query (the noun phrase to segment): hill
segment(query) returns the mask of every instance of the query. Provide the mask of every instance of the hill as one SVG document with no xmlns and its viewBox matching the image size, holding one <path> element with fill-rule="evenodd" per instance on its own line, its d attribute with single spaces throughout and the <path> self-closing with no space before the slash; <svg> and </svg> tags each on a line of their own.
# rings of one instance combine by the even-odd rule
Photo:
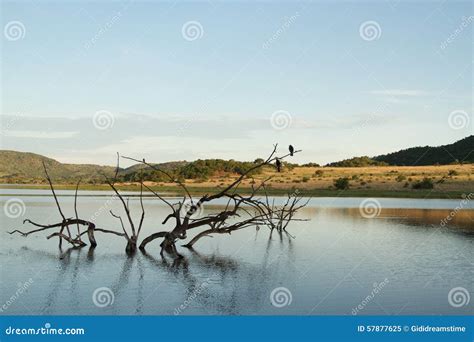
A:
<svg viewBox="0 0 474 342">
<path fill-rule="evenodd" d="M 193 180 L 195 179 L 204 181 L 212 177 L 216 177 L 239 174 L 255 165 L 255 162 L 244 162 L 232 160 L 212 159 L 200 159 L 192 162 L 180 161 L 182 162 L 171 162 L 159 164 L 153 164 L 166 171 L 174 177 L 182 180 L 187 179 Z M 162 173 L 142 165 L 135 165 L 130 168 L 120 172 L 119 177 L 126 182 L 135 182 L 141 179 L 148 181 L 161 182 L 167 182 L 170 180 Z"/>
<path fill-rule="evenodd" d="M 383 155 L 376 156 L 371 158 L 367 156 L 350 158 L 340 161 L 327 164 L 328 167 L 359 167 L 392 165 L 393 166 L 415 166 L 438 165 L 444 165 L 464 163 L 474 163 L 474 134 L 454 143 L 435 147 L 430 146 L 418 147 L 414 147 Z"/>
<path fill-rule="evenodd" d="M 55 183 L 62 184 L 74 184 L 81 178 L 83 183 L 95 184 L 104 182 L 104 173 L 110 177 L 114 175 L 116 169 L 112 166 L 105 166 L 86 164 L 65 164 L 38 154 L 5 150 L 0 152 L 0 182 L 13 184 L 40 183 L 45 183 L 42 161 L 46 164 L 49 172 Z M 348 159 L 326 165 L 326 167 L 347 168 L 357 168 L 385 166 L 411 166 L 442 165 L 465 163 L 474 163 L 474 136 L 469 136 L 452 144 L 435 147 L 428 146 L 411 148 L 392 153 L 371 158 L 365 156 Z M 202 159 L 190 162 L 178 161 L 156 164 L 158 168 L 166 171 L 176 178 L 202 182 L 219 179 L 220 184 L 230 177 L 237 176 L 254 165 L 258 160 L 251 162 L 244 162 L 232 160 L 212 159 Z M 136 164 L 120 170 L 118 174 L 118 182 L 129 183 L 141 180 L 159 183 L 165 183 L 169 181 L 163 174 L 142 164 Z M 285 162 L 282 174 L 291 178 L 296 173 L 291 170 L 308 168 L 317 169 L 317 164 L 306 164 L 302 166 Z M 270 167 L 268 171 L 274 172 L 274 169 Z"/>
<path fill-rule="evenodd" d="M 362 156 L 364 157 L 356 157 L 348 159 L 343 160 L 338 162 L 334 162 L 329 164 L 327 164 L 327 166 L 332 167 L 357 167 L 378 166 L 384 166 L 389 165 L 385 162 L 379 161 L 372 159 L 367 156 Z"/>
<path fill-rule="evenodd" d="M 81 179 L 86 183 L 100 182 L 103 178 L 101 174 L 113 175 L 115 169 L 110 166 L 103 166 L 88 164 L 64 164 L 52 159 L 33 153 L 2 150 L 0 153 L 0 181 L 4 183 L 33 183 L 44 182 L 44 173 L 42 163 L 44 162 L 52 178 L 57 182 L 74 182 Z"/>
<path fill-rule="evenodd" d="M 52 159 L 34 153 L 10 151 L 0 151 L 0 182 L 14 184 L 37 183 L 45 183 L 45 178 L 42 163 L 44 162 L 50 175 L 55 183 L 76 183 L 80 178 L 84 184 L 104 183 L 104 174 L 111 178 L 114 174 L 116 169 L 111 166 L 103 166 L 87 164 L 64 164 Z M 243 171 L 253 166 L 256 162 L 242 162 L 233 160 L 211 159 L 191 161 L 181 161 L 152 164 L 158 168 L 167 172 L 176 178 L 205 180 L 214 176 L 219 176 L 239 174 Z M 118 182 L 135 182 L 142 180 L 156 182 L 165 182 L 170 181 L 165 175 L 142 164 L 136 164 L 118 171 Z"/>
<path fill-rule="evenodd" d="M 186 161 L 176 161 L 176 162 L 154 163 L 151 165 L 155 166 L 159 167 L 159 168 L 167 171 L 176 169 L 183 166 L 187 165 L 189 163 Z M 143 164 L 136 164 L 121 170 L 121 173 L 126 174 L 130 174 L 138 172 L 141 170 L 149 168 L 149 167 Z"/>
<path fill-rule="evenodd" d="M 377 156 L 373 158 L 375 161 L 384 162 L 390 165 L 406 166 L 427 165 L 436 165 L 434 164 L 444 165 L 456 163 L 474 163 L 474 134 L 451 144 L 434 147 L 427 146 L 410 148 L 384 155 Z"/>
</svg>

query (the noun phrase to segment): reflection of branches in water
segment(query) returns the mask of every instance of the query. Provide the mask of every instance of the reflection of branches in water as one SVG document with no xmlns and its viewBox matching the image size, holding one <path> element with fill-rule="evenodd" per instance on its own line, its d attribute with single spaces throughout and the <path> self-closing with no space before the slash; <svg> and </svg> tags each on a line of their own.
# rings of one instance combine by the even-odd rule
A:
<svg viewBox="0 0 474 342">
<path fill-rule="evenodd" d="M 264 255 L 262 265 L 264 268 L 269 270 L 276 269 L 275 264 L 278 264 L 282 257 L 292 261 L 293 262 L 288 263 L 289 266 L 292 266 L 295 259 L 295 253 L 293 241 L 294 237 L 286 232 L 280 232 L 278 231 L 274 234 L 277 234 L 277 239 L 279 246 L 276 254 L 271 257 L 271 250 L 275 240 L 273 231 L 270 235 L 267 241 Z"/>
<path fill-rule="evenodd" d="M 270 251 L 271 242 L 269 238 L 262 263 L 255 266 L 230 257 L 215 254 L 207 255 L 200 253 L 193 249 L 189 249 L 190 256 L 182 259 L 178 259 L 171 263 L 164 258 L 158 260 L 146 253 L 144 255 L 152 264 L 166 270 L 175 277 L 178 281 L 186 286 L 186 291 L 183 296 L 182 303 L 189 298 L 199 304 L 199 308 L 211 314 L 219 313 L 226 314 L 238 314 L 240 310 L 239 305 L 240 297 L 245 296 L 245 303 L 253 303 L 253 307 L 248 307 L 249 311 L 257 313 L 264 307 L 264 301 L 268 300 L 268 288 L 274 287 L 279 281 L 276 265 L 281 261 L 281 256 L 294 258 L 294 251 L 290 241 L 284 245 L 288 247 L 269 261 L 271 252 Z M 287 235 L 283 234 L 283 242 L 291 239 L 284 239 Z M 288 252 L 293 255 L 288 256 Z"/>
<path fill-rule="evenodd" d="M 128 306 L 129 314 L 142 314 L 144 311 L 154 313 L 165 311 L 172 314 L 175 307 L 161 307 L 156 311 L 150 304 L 149 299 L 155 291 L 155 286 L 169 286 L 169 283 L 153 283 L 151 292 L 147 286 L 146 277 L 156 278 L 157 268 L 171 274 L 177 281 L 173 291 L 178 297 L 180 292 L 180 284 L 185 287 L 181 298 L 176 307 L 191 297 L 191 306 L 201 313 L 210 313 L 237 314 L 241 312 L 241 302 L 251 303 L 247 310 L 257 313 L 265 307 L 264 302 L 268 300 L 268 288 L 272 288 L 280 281 L 278 270 L 282 260 L 279 255 L 271 255 L 280 249 L 270 251 L 272 243 L 282 244 L 281 240 L 273 235 L 273 240 L 268 241 L 262 262 L 255 265 L 234 258 L 213 253 L 205 255 L 190 248 L 186 258 L 178 259 L 156 258 L 144 252 L 125 259 L 113 279 L 96 278 L 97 265 L 102 265 L 104 261 L 116 261 L 116 255 L 101 255 L 100 259 L 95 260 L 94 249 L 90 249 L 86 255 L 76 248 L 67 249 L 61 255 L 58 269 L 46 280 L 49 285 L 44 285 L 48 290 L 40 309 L 43 314 L 53 314 L 69 310 L 65 313 L 87 312 L 102 313 L 121 312 L 124 308 L 116 305 L 108 307 L 106 311 L 98 311 L 90 300 L 92 293 L 84 292 L 83 284 L 91 282 L 97 286 L 106 286 L 111 288 L 116 298 L 116 303 L 123 303 L 120 297 L 124 298 L 126 302 L 135 301 L 134 305 Z M 40 251 L 31 251 L 34 255 L 30 257 L 38 260 L 38 254 L 49 259 L 54 263 L 58 263 L 57 255 Z M 290 237 L 288 238 L 281 249 L 280 254 L 287 258 L 292 250 Z M 137 277 L 130 275 L 133 269 L 137 270 Z M 129 291 L 132 285 L 137 288 L 137 292 Z M 144 259 L 154 267 L 143 264 Z M 69 303 L 67 307 L 59 307 L 65 303 Z M 182 314 L 187 314 L 185 309 Z"/>
<path fill-rule="evenodd" d="M 88 263 L 92 263 L 93 262 L 95 258 L 94 259 L 94 254 L 95 248 L 92 247 L 88 249 L 87 258 Z"/>
<path fill-rule="evenodd" d="M 241 263 L 229 257 L 224 257 L 213 254 L 209 256 L 199 253 L 193 249 L 190 250 L 193 256 L 198 262 L 198 264 L 207 268 L 207 269 L 213 273 L 207 279 L 211 286 L 213 283 L 217 283 L 217 285 L 221 285 L 221 289 L 226 287 L 226 282 L 232 284 L 232 291 L 230 295 L 230 300 L 225 299 L 215 301 L 218 303 L 217 310 L 226 314 L 237 314 L 238 300 L 238 287 L 234 285 L 239 283 L 242 271 L 244 268 Z M 226 303 L 225 305 L 221 303 Z"/>
<path fill-rule="evenodd" d="M 136 307 L 135 314 L 141 314 L 143 310 L 144 298 L 143 294 L 144 282 L 144 271 L 142 262 L 142 258 L 137 258 L 137 266 L 139 274 L 138 279 L 137 299 L 137 303 Z"/>
<path fill-rule="evenodd" d="M 165 258 L 159 260 L 144 251 L 143 255 L 151 262 L 155 265 L 165 270 L 171 274 L 181 283 L 185 285 L 185 293 L 182 300 L 180 302 L 175 308 L 169 308 L 171 314 L 178 307 L 188 299 L 192 297 L 197 290 L 203 291 L 198 295 L 193 300 L 199 303 L 204 310 L 206 310 L 214 305 L 216 301 L 212 299 L 215 294 L 210 292 L 208 288 L 203 286 L 208 285 L 206 279 L 200 279 L 192 274 L 189 270 L 189 263 L 186 258 L 176 259 L 170 262 Z"/>
<path fill-rule="evenodd" d="M 71 307 L 78 307 L 80 299 L 78 295 L 76 295 L 77 291 L 78 284 L 77 277 L 78 279 L 80 268 L 79 270 L 80 265 L 81 255 L 82 250 L 80 247 L 77 252 L 77 255 L 75 259 L 72 271 L 71 285 L 70 286 L 72 295 L 70 296 L 71 298 L 71 303 L 72 301 Z"/>
<path fill-rule="evenodd" d="M 194 260 L 198 261 L 198 264 L 207 267 L 216 269 L 221 272 L 221 274 L 225 276 L 228 271 L 237 271 L 239 267 L 239 262 L 229 257 L 225 257 L 214 254 L 210 255 L 211 256 L 204 255 L 191 248 L 189 250 L 196 259 Z"/>
<path fill-rule="evenodd" d="M 51 279 L 47 288 L 49 291 L 45 297 L 45 304 L 40 309 L 42 314 L 54 314 L 57 300 L 63 298 L 68 298 L 72 302 L 67 313 L 75 313 L 80 308 L 79 305 L 86 303 L 86 305 L 92 304 L 91 297 L 82 298 L 79 292 L 81 281 L 90 281 L 84 274 L 91 274 L 94 263 L 94 248 L 90 248 L 84 259 L 81 248 L 72 247 L 60 253 L 59 260 L 56 254 L 47 252 L 29 249 L 28 247 L 23 247 L 24 251 L 34 254 L 33 258 L 37 260 L 39 256 L 48 258 L 55 264 L 59 263 L 56 269 L 55 276 Z M 126 258 L 123 264 L 119 277 L 111 287 L 114 291 L 114 295 L 118 295 L 121 291 L 121 288 L 126 288 L 130 278 L 130 272 L 132 268 L 133 258 Z M 67 296 L 61 296 L 61 292 L 67 290 Z M 66 286 L 67 282 L 71 285 Z"/>
<path fill-rule="evenodd" d="M 266 299 L 267 294 L 263 287 L 248 289 L 243 288 L 238 284 L 245 284 L 245 279 L 254 279 L 258 276 L 268 280 L 270 276 L 270 272 L 237 261 L 231 258 L 215 255 L 204 255 L 190 249 L 192 259 L 188 262 L 186 258 L 176 260 L 171 263 L 164 258 L 159 260 L 149 254 L 144 253 L 145 258 L 155 266 L 165 270 L 174 276 L 178 281 L 186 286 L 185 294 L 178 306 L 190 298 L 197 303 L 200 309 L 205 310 L 211 315 L 216 312 L 226 314 L 239 314 L 238 302 L 239 294 L 243 289 L 246 297 L 251 296 L 256 298 L 253 300 L 255 313 L 262 308 L 262 300 Z M 200 268 L 197 270 L 193 269 L 196 267 Z M 171 311 L 177 308 L 170 308 Z"/>
<path fill-rule="evenodd" d="M 172 275 L 178 280 L 186 286 L 186 293 L 184 297 L 183 301 L 191 295 L 195 291 L 197 287 L 202 285 L 204 281 L 196 279 L 189 270 L 189 264 L 186 258 L 173 259 L 170 263 L 166 258 L 162 257 L 159 260 L 145 251 L 141 254 L 154 266 L 156 266 L 161 269 L 163 269 Z M 204 304 L 204 309 L 208 305 L 213 304 L 210 302 Z M 146 297 L 148 298 L 154 293 L 152 292 Z M 176 308 L 169 308 L 171 312 Z M 201 300 L 204 298 L 196 298 L 196 300 Z"/>
<path fill-rule="evenodd" d="M 80 270 L 83 270 L 81 264 L 81 255 L 82 249 L 79 248 L 72 247 L 61 253 L 59 260 L 59 264 L 57 268 L 56 276 L 49 287 L 51 290 L 46 297 L 46 303 L 43 309 L 44 313 L 50 313 L 54 306 L 55 301 L 59 298 L 58 293 L 66 287 L 62 285 L 68 282 L 67 274 L 71 274 L 70 283 L 70 287 L 68 287 L 69 293 L 69 298 L 71 302 L 70 308 L 75 308 L 79 307 L 80 301 L 81 299 L 77 292 L 79 283 L 78 278 L 80 274 Z M 73 263 L 72 268 L 70 267 L 72 262 L 72 252 L 78 251 Z M 56 261 L 58 260 L 56 255 L 49 254 L 48 257 Z"/>
<path fill-rule="evenodd" d="M 68 307 L 73 310 L 78 309 L 82 298 L 80 296 L 78 292 L 80 282 L 79 275 L 81 275 L 84 279 L 88 279 L 83 275 L 91 269 L 93 258 L 93 248 L 90 249 L 84 262 L 80 262 L 84 259 L 81 256 L 82 249 L 80 248 L 71 247 L 60 254 L 59 263 L 55 277 L 51 280 L 49 288 L 50 290 L 46 297 L 45 304 L 42 309 L 42 313 L 47 314 L 54 313 L 55 303 L 59 298 L 61 298 L 59 294 L 61 290 L 68 289 L 69 291 L 68 296 L 71 300 L 72 304 Z M 57 255 L 28 249 L 31 253 L 47 257 L 57 264 L 58 260 Z M 78 252 L 75 256 L 73 267 L 71 269 L 71 265 L 73 252 Z M 70 287 L 64 286 L 68 281 L 70 278 Z M 84 270 L 84 265 L 86 266 Z"/>
<path fill-rule="evenodd" d="M 50 286 L 51 290 L 46 297 L 46 302 L 42 313 L 47 314 L 52 313 L 51 310 L 53 310 L 55 302 L 59 297 L 58 293 L 61 289 L 61 284 L 65 282 L 66 279 L 65 274 L 69 266 L 70 262 L 70 258 L 73 248 L 68 248 L 65 252 L 61 252 L 60 263 L 57 268 L 56 277 L 52 281 Z M 71 296 L 78 295 L 73 292 L 71 292 Z M 53 257 L 57 260 L 56 256 Z"/>
<path fill-rule="evenodd" d="M 120 295 L 123 289 L 126 289 L 130 279 L 130 276 L 133 264 L 136 258 L 132 255 L 128 255 L 125 259 L 122 265 L 121 271 L 117 279 L 110 287 L 116 298 L 118 298 Z M 117 307 L 113 307 L 114 309 Z"/>
</svg>

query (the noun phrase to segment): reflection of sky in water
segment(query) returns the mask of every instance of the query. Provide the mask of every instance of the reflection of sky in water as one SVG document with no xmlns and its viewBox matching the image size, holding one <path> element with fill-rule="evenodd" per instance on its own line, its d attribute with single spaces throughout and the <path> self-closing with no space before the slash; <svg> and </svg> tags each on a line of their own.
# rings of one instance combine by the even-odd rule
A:
<svg viewBox="0 0 474 342">
<path fill-rule="evenodd" d="M 33 279 L 33 284 L 8 307 L 2 314 L 174 314 L 176 308 L 186 302 L 182 314 L 347 314 L 372 292 L 374 283 L 388 282 L 378 294 L 361 310 L 359 314 L 465 314 L 472 312 L 473 301 L 467 306 L 453 309 L 446 299 L 451 288 L 461 286 L 473 293 L 473 267 L 474 215 L 472 210 L 458 212 L 446 227 L 438 223 L 449 214 L 449 210 L 427 210 L 422 208 L 457 207 L 460 201 L 440 201 L 380 199 L 383 208 L 377 219 L 362 218 L 358 208 L 361 199 L 313 199 L 310 206 L 303 210 L 302 215 L 312 220 L 305 222 L 295 222 L 288 228 L 294 239 L 274 233 L 270 238 L 268 229 L 238 231 L 229 235 L 201 239 L 195 246 L 195 251 L 179 248 L 186 258 L 182 261 L 162 260 L 159 254 L 159 242 L 155 241 L 148 246 L 147 254 L 138 253 L 131 259 L 124 254 L 125 242 L 121 237 L 97 234 L 98 246 L 94 252 L 86 248 L 64 250 L 61 255 L 57 248 L 57 240 L 45 240 L 45 232 L 25 238 L 4 233 L 12 228 L 31 228 L 20 223 L 26 217 L 43 222 L 54 223 L 59 219 L 51 198 L 25 196 L 26 212 L 24 217 L 12 219 L 2 216 L 0 304 L 5 303 L 16 291 L 18 284 Z M 85 218 L 96 216 L 98 226 L 118 230 L 117 221 L 111 218 L 108 210 L 120 211 L 117 201 L 107 202 L 108 197 L 80 197 L 79 202 L 79 215 Z M 146 214 L 143 237 L 159 229 L 167 211 L 157 200 L 145 200 Z M 275 287 L 287 287 L 292 293 L 292 304 L 279 309 L 271 305 L 269 295 Z M 97 287 L 112 288 L 115 298 L 112 306 L 97 308 L 92 301 L 92 294 Z M 73 216 L 72 197 L 61 197 L 66 216 Z M 137 200 L 131 199 L 131 208 L 138 221 L 140 213 Z M 419 209 L 394 209 L 399 202 Z M 9 197 L 0 197 L 2 207 Z M 219 206 L 209 206 L 205 210 L 217 210 Z M 97 213 L 101 206 L 107 209 Z"/>
</svg>

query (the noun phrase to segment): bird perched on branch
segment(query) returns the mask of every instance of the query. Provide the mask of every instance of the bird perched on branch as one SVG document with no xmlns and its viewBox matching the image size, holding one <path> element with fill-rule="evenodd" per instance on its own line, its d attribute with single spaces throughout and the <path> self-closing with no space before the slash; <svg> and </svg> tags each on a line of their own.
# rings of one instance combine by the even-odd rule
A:
<svg viewBox="0 0 474 342">
<path fill-rule="evenodd" d="M 281 172 L 281 168 L 282 164 L 280 160 L 277 158 L 276 157 L 276 161 L 275 164 L 278 172 Z"/>
<path fill-rule="evenodd" d="M 192 215 L 196 213 L 198 208 L 196 205 L 192 204 L 190 207 L 190 210 L 188 212 Z"/>
<path fill-rule="evenodd" d="M 289 148 L 290 156 L 293 156 L 294 154 L 294 147 L 291 145 L 289 145 Z"/>
</svg>

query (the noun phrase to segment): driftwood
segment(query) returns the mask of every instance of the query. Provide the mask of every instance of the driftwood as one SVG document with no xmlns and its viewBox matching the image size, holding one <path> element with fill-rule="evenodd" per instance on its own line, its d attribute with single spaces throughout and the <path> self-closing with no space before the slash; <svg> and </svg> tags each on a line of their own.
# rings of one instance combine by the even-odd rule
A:
<svg viewBox="0 0 474 342">
<path fill-rule="evenodd" d="M 47 225 L 40 224 L 28 219 L 23 220 L 23 224 L 28 223 L 40 228 L 25 232 L 17 229 L 7 233 L 12 234 L 17 233 L 25 237 L 26 237 L 32 234 L 55 228 L 60 228 L 57 232 L 51 234 L 46 238 L 59 237 L 59 248 L 62 249 L 62 241 L 63 239 L 68 242 L 74 247 L 83 247 L 88 244 L 82 240 L 81 236 L 87 234 L 90 246 L 94 248 L 97 244 L 95 237 L 95 232 L 107 233 L 122 236 L 125 234 L 106 229 L 97 228 L 93 222 L 92 222 L 78 218 L 77 201 L 77 197 L 80 181 L 76 184 L 74 207 L 76 218 L 66 218 L 62 210 L 58 199 L 56 195 L 52 181 L 43 162 L 44 171 L 56 204 L 56 206 L 62 219 L 61 222 Z M 70 226 L 74 226 L 75 224 L 77 228 L 77 233 L 75 237 L 71 233 Z M 81 226 L 85 227 L 85 230 L 81 232 Z"/>
<path fill-rule="evenodd" d="M 286 231 L 288 224 L 295 219 L 296 212 L 307 204 L 297 191 L 290 195 L 282 206 L 276 206 L 273 200 L 270 204 L 266 183 L 270 178 L 264 180 L 257 186 L 252 185 L 251 193 L 246 196 L 239 194 L 238 189 L 242 182 L 249 177 L 250 172 L 278 162 L 277 168 L 281 167 L 281 161 L 290 156 L 301 151 L 293 151 L 285 155 L 277 157 L 277 144 L 272 151 L 266 159 L 245 171 L 232 183 L 214 194 L 206 194 L 197 200 L 193 199 L 185 184 L 176 179 L 156 166 L 145 161 L 128 157 L 122 158 L 141 163 L 156 171 L 160 172 L 183 189 L 185 194 L 183 200 L 172 204 L 144 184 L 145 188 L 170 207 L 171 211 L 161 224 L 167 223 L 169 219 L 174 221 L 174 228 L 169 231 L 161 231 L 150 235 L 143 240 L 139 248 L 144 251 L 146 246 L 156 239 L 161 239 L 161 254 L 166 251 L 174 257 L 181 257 L 176 248 L 176 242 L 187 238 L 188 231 L 203 228 L 207 228 L 198 233 L 182 247 L 192 248 L 202 237 L 211 237 L 215 234 L 228 234 L 244 228 L 266 226 L 271 230 L 275 229 L 280 232 Z M 225 209 L 217 214 L 208 214 L 201 217 L 194 217 L 195 212 L 202 210 L 203 205 L 223 198 L 227 200 Z M 189 209 L 185 209 L 186 201 L 190 202 Z M 264 194 L 263 198 L 258 196 L 259 192 Z"/>
<path fill-rule="evenodd" d="M 160 224 L 164 225 L 169 222 L 173 222 L 173 228 L 169 230 L 158 230 L 143 239 L 138 247 L 143 253 L 150 242 L 160 239 L 161 255 L 165 252 L 175 258 L 182 258 L 176 247 L 178 241 L 187 239 L 189 231 L 198 231 L 183 247 L 192 248 L 202 237 L 211 237 L 218 234 L 230 234 L 235 231 L 251 227 L 258 229 L 264 227 L 292 236 L 286 231 L 290 222 L 305 220 L 295 218 L 296 213 L 308 203 L 303 198 L 297 190 L 290 194 L 282 205 L 276 205 L 274 200 L 269 198 L 266 184 L 272 177 L 266 179 L 256 186 L 254 180 L 249 194 L 241 194 L 239 188 L 243 181 L 250 178 L 252 172 L 267 166 L 275 167 L 279 173 L 283 160 L 302 151 L 290 149 L 290 153 L 278 157 L 276 144 L 269 156 L 240 174 L 240 176 L 229 185 L 213 194 L 206 194 L 198 199 L 193 198 L 185 184 L 168 172 L 146 161 L 127 157 L 121 158 L 140 163 L 156 171 L 161 173 L 183 190 L 184 194 L 182 200 L 172 203 L 168 200 L 140 181 L 140 198 L 141 216 L 137 226 L 132 218 L 129 203 L 116 187 L 120 157 L 117 153 L 117 166 L 113 180 L 104 175 L 105 181 L 111 188 L 120 201 L 126 218 L 127 225 L 120 215 L 110 211 L 110 214 L 120 222 L 122 232 L 115 231 L 96 227 L 94 223 L 79 218 L 77 208 L 77 197 L 79 181 L 76 186 L 74 206 L 75 218 L 65 218 L 45 165 L 44 170 L 59 213 L 62 219 L 59 223 L 48 225 L 42 225 L 27 219 L 23 223 L 29 223 L 40 228 L 26 232 L 15 230 L 8 233 L 18 233 L 24 236 L 54 228 L 59 229 L 46 238 L 58 237 L 60 249 L 64 240 L 75 247 L 81 247 L 88 245 L 81 239 L 86 233 L 91 247 L 97 246 L 94 233 L 98 232 L 112 234 L 126 238 L 126 253 L 133 254 L 136 250 L 145 217 L 145 210 L 143 202 L 144 189 L 169 207 L 170 212 Z M 225 199 L 225 207 L 221 212 L 198 215 L 203 212 L 203 206 L 221 199 Z M 77 232 L 75 236 L 71 233 L 70 226 L 77 226 Z"/>
</svg>

